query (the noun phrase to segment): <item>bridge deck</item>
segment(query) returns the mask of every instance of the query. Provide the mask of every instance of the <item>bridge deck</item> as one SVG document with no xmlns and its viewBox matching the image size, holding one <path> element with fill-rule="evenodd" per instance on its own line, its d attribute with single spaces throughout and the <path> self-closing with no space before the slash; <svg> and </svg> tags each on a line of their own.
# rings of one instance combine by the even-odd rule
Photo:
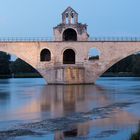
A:
<svg viewBox="0 0 140 140">
<path fill-rule="evenodd" d="M 0 42 L 65 42 L 63 41 L 55 41 L 55 39 L 51 37 L 47 38 L 49 37 L 0 37 Z M 75 41 L 78 42 L 140 42 L 140 37 L 92 37 L 94 38 L 89 38 L 88 41 Z M 67 41 L 70 42 L 72 41 Z"/>
</svg>

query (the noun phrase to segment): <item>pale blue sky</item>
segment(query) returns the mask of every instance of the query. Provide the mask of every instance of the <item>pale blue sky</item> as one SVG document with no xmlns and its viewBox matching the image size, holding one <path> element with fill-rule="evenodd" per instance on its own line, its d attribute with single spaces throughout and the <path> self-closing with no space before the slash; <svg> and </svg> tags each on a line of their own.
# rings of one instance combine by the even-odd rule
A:
<svg viewBox="0 0 140 140">
<path fill-rule="evenodd" d="M 0 36 L 19 37 L 28 37 L 26 36 L 35 37 L 47 37 L 52 36 L 53 32 L 52 28 L 61 22 L 61 13 L 69 6 L 73 7 L 79 14 L 79 22 L 86 23 L 88 24 L 88 31 L 91 37 L 92 36 L 102 37 L 107 36 L 140 36 L 140 0 L 0 0 Z"/>
</svg>

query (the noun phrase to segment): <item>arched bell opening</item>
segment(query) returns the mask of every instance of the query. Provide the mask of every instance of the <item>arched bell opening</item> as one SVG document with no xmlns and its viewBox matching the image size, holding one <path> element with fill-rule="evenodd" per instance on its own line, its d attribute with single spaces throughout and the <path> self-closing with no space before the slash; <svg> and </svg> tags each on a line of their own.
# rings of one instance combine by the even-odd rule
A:
<svg viewBox="0 0 140 140">
<path fill-rule="evenodd" d="M 66 29 L 63 33 L 63 41 L 77 41 L 77 34 L 75 30 L 70 28 L 68 29 Z"/>
</svg>

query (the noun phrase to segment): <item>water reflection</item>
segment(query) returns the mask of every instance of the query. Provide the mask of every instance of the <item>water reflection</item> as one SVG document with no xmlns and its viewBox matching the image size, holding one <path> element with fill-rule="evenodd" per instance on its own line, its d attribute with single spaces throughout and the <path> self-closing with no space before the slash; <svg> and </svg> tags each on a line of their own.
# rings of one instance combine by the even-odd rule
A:
<svg viewBox="0 0 140 140">
<path fill-rule="evenodd" d="M 78 85 L 74 86 L 75 85 L 69 86 L 59 86 L 55 85 L 57 86 L 46 86 L 42 87 L 41 91 L 40 98 L 36 98 L 30 102 L 30 105 L 28 103 L 28 109 L 30 108 L 30 111 L 35 112 L 40 112 L 40 116 L 41 120 L 48 118 L 54 118 L 66 116 L 73 114 L 71 113 L 80 112 L 87 112 L 97 107 L 102 107 L 113 104 L 116 100 L 115 96 L 114 94 L 110 94 L 109 91 L 100 86 L 92 86 L 94 85 L 88 86 L 82 86 Z M 135 124 L 138 122 L 139 118 L 135 115 L 132 113 L 126 111 L 119 108 L 114 110 L 113 111 L 108 118 L 102 119 L 93 120 L 91 121 L 79 124 L 75 124 L 70 130 L 66 131 L 60 131 L 55 133 L 54 139 L 57 140 L 63 140 L 70 137 L 85 137 L 90 134 L 92 129 L 93 129 L 94 133 L 98 131 L 94 128 L 102 128 L 107 127 L 109 126 L 111 130 L 108 131 L 112 133 L 119 131 L 118 130 L 118 128 L 120 128 L 124 127 L 128 125 Z M 32 106 L 31 109 L 29 106 Z M 34 104 L 37 103 L 36 105 Z"/>
<path fill-rule="evenodd" d="M 85 123 L 83 124 L 79 124 L 77 127 L 77 128 L 67 131 L 61 132 L 56 132 L 54 138 L 54 140 L 65 140 L 67 138 L 81 137 L 81 138 L 85 136 L 86 137 L 89 133 L 90 130 L 89 123 Z"/>
<path fill-rule="evenodd" d="M 38 86 L 32 86 L 32 84 L 23 80 L 23 86 L 20 84 L 22 83 L 21 79 L 19 79 L 19 83 L 17 80 L 10 83 L 6 82 L 3 83 L 5 84 L 0 85 L 0 105 L 2 102 L 3 106 L 0 106 L 0 120 L 10 120 L 19 119 L 26 120 L 33 119 L 42 119 L 47 117 L 49 118 L 60 117 L 71 114 L 71 113 L 76 112 L 82 112 L 87 111 L 93 108 L 93 107 L 102 106 L 108 104 L 112 102 L 113 97 L 106 92 L 102 87 L 98 86 L 84 86 L 80 85 L 74 86 L 46 86 L 42 85 Z M 7 107 L 7 110 L 3 110 L 4 107 Z"/>
<path fill-rule="evenodd" d="M 10 101 L 11 96 L 10 95 L 9 88 L 8 84 L 9 86 L 9 80 L 7 79 L 4 79 L 0 80 L 0 110 L 7 110 L 8 109 L 8 105 Z"/>
<path fill-rule="evenodd" d="M 83 86 L 48 86 L 43 88 L 42 96 L 41 96 L 43 103 L 42 101 L 41 108 L 43 112 L 44 108 L 48 109 L 46 110 L 50 109 L 51 115 L 51 117 L 59 117 L 70 114 L 71 112 L 75 112 L 76 111 L 76 107 L 78 102 L 86 100 L 85 99 L 85 91 L 84 93 L 85 87 Z"/>
<path fill-rule="evenodd" d="M 84 112 L 89 110 L 93 108 L 93 107 L 102 106 L 108 104 L 112 102 L 110 98 L 107 93 L 104 92 L 107 92 L 100 87 L 98 86 L 92 86 L 72 85 L 70 86 L 47 86 L 43 87 L 41 95 L 40 103 L 41 107 L 41 112 L 47 111 L 51 112 L 51 117 L 60 117 L 71 114 L 71 113 L 76 112 Z"/>
<path fill-rule="evenodd" d="M 108 80 L 103 80 L 97 83 L 99 85 L 80 85 L 62 86 L 54 85 L 56 86 L 49 85 L 47 86 L 43 84 L 35 84 L 34 78 L 31 80 L 21 79 L 18 80 L 8 81 L 0 84 L 0 121 L 22 120 L 26 122 L 35 121 L 40 121 L 45 120 L 50 118 L 54 119 L 59 117 L 59 118 L 72 115 L 71 114 L 82 112 L 88 112 L 96 108 L 105 107 L 109 105 L 113 105 L 114 103 L 123 102 L 138 102 L 140 96 L 139 92 L 140 83 L 136 79 L 135 84 L 133 80 L 125 81 L 125 86 L 121 86 L 122 79 L 114 81 L 110 79 Z M 72 125 L 68 130 L 55 132 L 53 140 L 62 140 L 71 137 L 82 137 L 91 136 L 96 136 L 96 138 L 100 136 L 99 134 L 107 134 L 109 132 L 113 134 L 120 133 L 122 128 L 126 129 L 133 125 L 137 123 L 140 118 L 139 107 L 140 103 L 137 103 L 131 106 L 133 107 L 120 108 L 115 107 L 114 109 L 108 110 L 109 116 L 104 118 L 99 114 L 98 118 L 85 122 Z M 130 90 L 130 83 L 136 86 L 131 87 L 131 93 Z M 91 114 L 93 117 L 94 119 L 94 114 Z M 2 124 L 0 127 L 2 128 Z M 109 140 L 109 138 L 106 139 Z"/>
</svg>

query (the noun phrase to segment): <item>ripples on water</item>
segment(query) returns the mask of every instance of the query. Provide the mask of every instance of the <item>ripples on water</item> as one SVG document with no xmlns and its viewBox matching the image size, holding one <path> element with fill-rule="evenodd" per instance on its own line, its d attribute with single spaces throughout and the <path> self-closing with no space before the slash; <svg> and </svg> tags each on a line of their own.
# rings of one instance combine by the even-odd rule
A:
<svg viewBox="0 0 140 140">
<path fill-rule="evenodd" d="M 44 79 L 18 79 L 0 80 L 0 139 L 7 139 L 11 138 L 21 140 L 28 140 L 32 139 L 39 140 L 61 140 L 65 139 L 80 140 L 82 139 L 87 140 L 95 139 L 104 140 L 127 140 L 129 136 L 136 128 L 137 124 L 140 119 L 140 113 L 139 109 L 140 105 L 140 78 L 100 78 L 95 85 L 85 85 L 87 86 L 80 85 L 66 86 L 50 85 L 46 86 Z"/>
</svg>

